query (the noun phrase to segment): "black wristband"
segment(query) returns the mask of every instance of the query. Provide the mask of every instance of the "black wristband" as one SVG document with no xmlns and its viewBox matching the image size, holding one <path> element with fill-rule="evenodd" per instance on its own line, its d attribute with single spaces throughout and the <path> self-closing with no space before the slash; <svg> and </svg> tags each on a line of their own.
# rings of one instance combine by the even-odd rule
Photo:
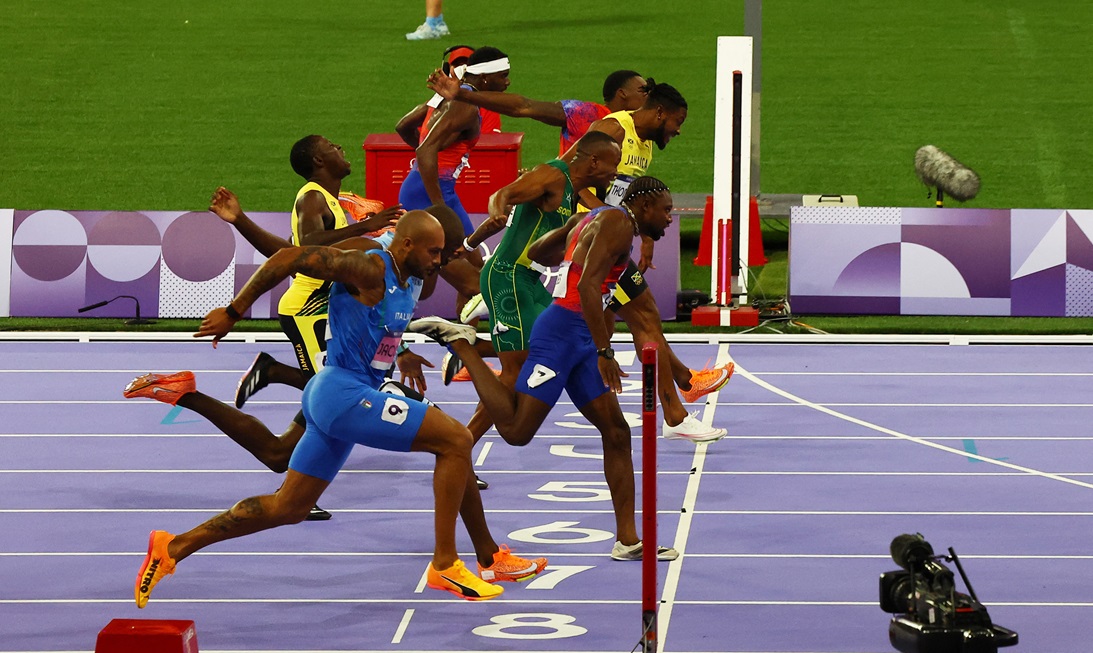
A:
<svg viewBox="0 0 1093 653">
<path fill-rule="evenodd" d="M 242 316 L 240 315 L 230 302 L 225 308 L 226 313 L 232 320 L 240 320 Z"/>
</svg>

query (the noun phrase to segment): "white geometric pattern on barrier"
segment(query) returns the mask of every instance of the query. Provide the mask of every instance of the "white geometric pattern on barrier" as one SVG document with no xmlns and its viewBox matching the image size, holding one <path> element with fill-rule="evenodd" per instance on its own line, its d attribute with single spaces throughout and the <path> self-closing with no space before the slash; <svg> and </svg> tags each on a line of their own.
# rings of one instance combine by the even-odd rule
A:
<svg viewBox="0 0 1093 653">
<path fill-rule="evenodd" d="M 214 308 L 226 305 L 234 295 L 235 262 L 234 258 L 225 270 L 215 277 L 205 281 L 196 282 L 183 279 L 170 270 L 167 265 L 160 265 L 159 309 L 158 314 L 162 318 L 203 316 Z"/>
<path fill-rule="evenodd" d="M 826 206 L 801 206 L 792 208 L 792 218 L 794 222 L 809 224 L 857 224 L 880 225 L 901 225 L 901 207 L 848 207 Z"/>
</svg>

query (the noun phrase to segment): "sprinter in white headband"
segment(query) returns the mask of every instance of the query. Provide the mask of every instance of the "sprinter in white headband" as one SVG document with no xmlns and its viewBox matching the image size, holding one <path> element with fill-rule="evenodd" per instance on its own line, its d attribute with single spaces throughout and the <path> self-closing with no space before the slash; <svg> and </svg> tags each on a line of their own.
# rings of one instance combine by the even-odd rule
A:
<svg viewBox="0 0 1093 653">
<path fill-rule="evenodd" d="M 463 81 L 477 91 L 491 91 L 502 92 L 506 90 L 510 84 L 509 77 L 510 63 L 506 55 L 496 48 L 487 46 L 476 49 L 468 60 Z"/>
</svg>

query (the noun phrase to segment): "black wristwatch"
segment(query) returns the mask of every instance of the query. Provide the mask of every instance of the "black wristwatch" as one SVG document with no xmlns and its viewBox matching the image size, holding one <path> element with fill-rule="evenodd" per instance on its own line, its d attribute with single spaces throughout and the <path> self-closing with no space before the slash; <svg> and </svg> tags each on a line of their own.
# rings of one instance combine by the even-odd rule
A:
<svg viewBox="0 0 1093 653">
<path fill-rule="evenodd" d="M 602 357 L 608 360 L 614 360 L 614 351 L 609 345 L 608 347 L 597 350 L 598 356 Z"/>
</svg>

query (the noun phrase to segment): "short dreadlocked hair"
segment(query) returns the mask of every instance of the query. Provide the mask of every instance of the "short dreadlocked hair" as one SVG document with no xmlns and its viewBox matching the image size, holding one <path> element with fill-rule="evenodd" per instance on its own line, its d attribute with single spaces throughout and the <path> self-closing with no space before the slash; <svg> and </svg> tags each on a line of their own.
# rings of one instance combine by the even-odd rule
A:
<svg viewBox="0 0 1093 653">
<path fill-rule="evenodd" d="M 631 183 L 622 199 L 622 203 L 628 203 L 645 194 L 654 194 L 664 192 L 670 192 L 669 187 L 662 181 L 654 177 L 648 176 L 643 176 L 637 178 Z"/>
<path fill-rule="evenodd" d="M 657 83 L 651 78 L 647 78 L 645 89 L 648 93 L 648 97 L 643 108 L 654 108 L 659 106 L 669 111 L 674 111 L 688 108 L 688 104 L 678 90 L 669 84 Z"/>
</svg>

